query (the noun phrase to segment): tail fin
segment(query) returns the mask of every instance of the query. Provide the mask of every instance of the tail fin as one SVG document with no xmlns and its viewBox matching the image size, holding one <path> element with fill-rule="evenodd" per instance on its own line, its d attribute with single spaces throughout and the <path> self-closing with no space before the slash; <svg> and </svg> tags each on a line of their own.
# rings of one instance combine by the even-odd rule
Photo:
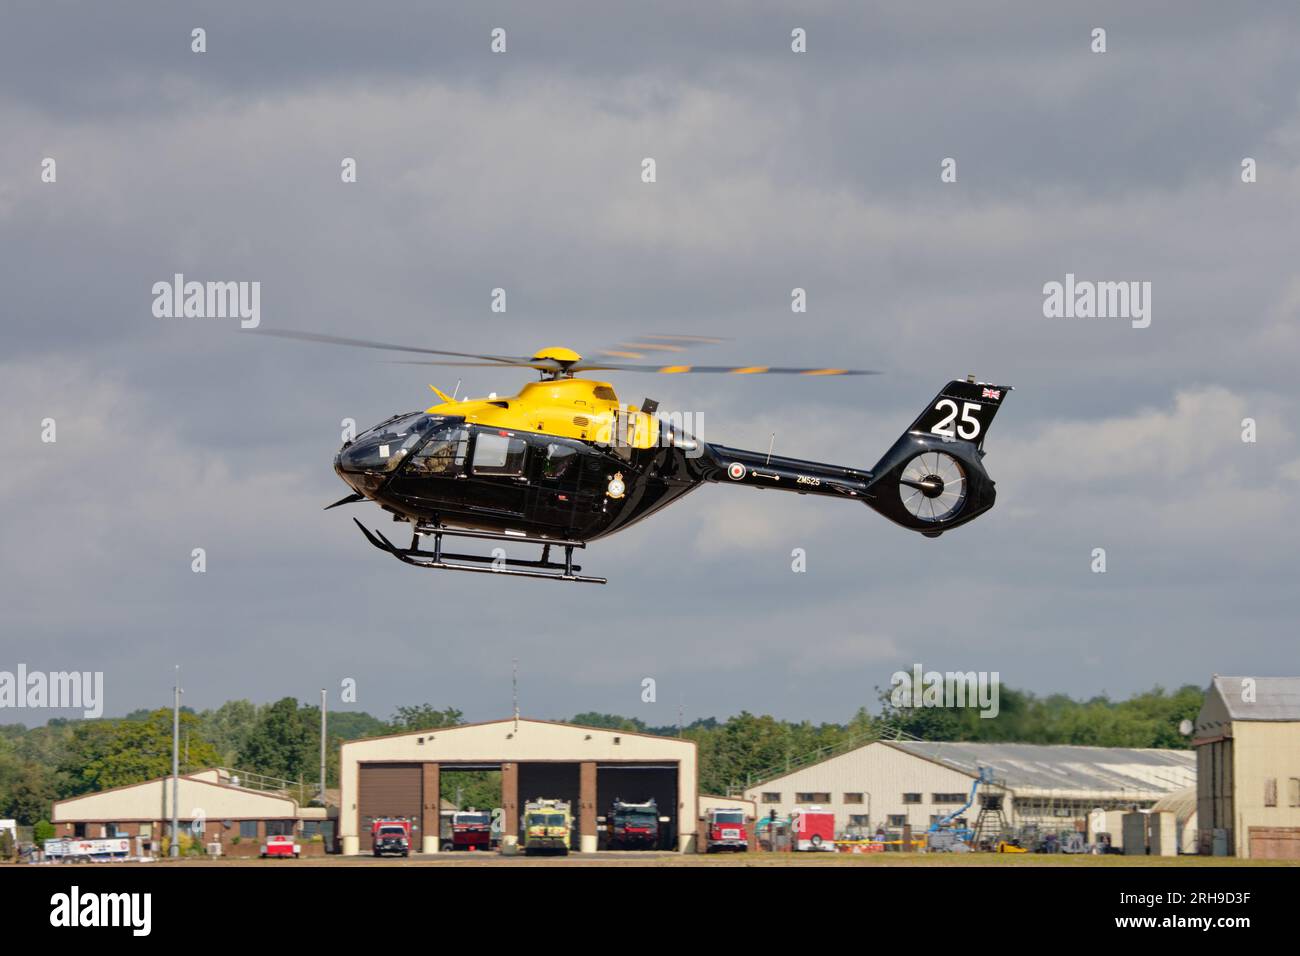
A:
<svg viewBox="0 0 1300 956">
<path fill-rule="evenodd" d="M 954 380 L 948 383 L 908 429 L 909 433 L 929 435 L 950 441 L 959 440 L 972 442 L 977 449 L 981 447 L 986 433 L 1011 387 L 984 384 L 969 379 L 965 381 Z"/>
<path fill-rule="evenodd" d="M 985 384 L 969 380 L 948 383 L 872 470 L 872 479 L 868 487 L 867 504 L 900 525 L 933 537 L 969 521 L 993 507 L 996 495 L 994 483 L 983 467 L 983 444 L 986 433 L 1011 387 Z"/>
</svg>

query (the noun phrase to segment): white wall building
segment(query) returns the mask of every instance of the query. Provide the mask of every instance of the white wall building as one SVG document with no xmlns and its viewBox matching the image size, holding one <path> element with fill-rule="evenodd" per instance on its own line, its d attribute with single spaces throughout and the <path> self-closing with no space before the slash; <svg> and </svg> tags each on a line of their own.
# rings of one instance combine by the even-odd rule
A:
<svg viewBox="0 0 1300 956">
<path fill-rule="evenodd" d="M 743 794 L 756 802 L 760 819 L 773 811 L 782 819 L 797 807 L 819 805 L 834 812 L 838 834 L 872 833 L 879 827 L 896 831 L 906 824 L 916 832 L 926 830 L 933 821 L 963 807 L 982 768 L 990 768 L 995 783 L 980 788 L 981 793 L 1001 794 L 1007 825 L 1037 824 L 1044 830 L 1071 829 L 1093 809 L 1148 808 L 1165 795 L 1196 784 L 1196 757 L 1192 751 L 1023 744 L 877 741 L 749 786 Z M 979 799 L 964 815 L 972 826 L 979 809 Z"/>
<path fill-rule="evenodd" d="M 1197 822 L 1200 852 L 1209 855 L 1232 855 L 1260 859 L 1300 859 L 1300 677 L 1229 677 L 1215 675 L 1195 724 L 1193 744 L 1200 760 Z"/>
</svg>

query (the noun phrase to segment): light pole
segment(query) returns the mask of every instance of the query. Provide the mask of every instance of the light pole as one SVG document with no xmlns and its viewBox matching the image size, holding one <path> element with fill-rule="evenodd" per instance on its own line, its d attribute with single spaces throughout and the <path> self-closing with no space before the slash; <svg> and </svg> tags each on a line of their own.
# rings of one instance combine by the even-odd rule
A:
<svg viewBox="0 0 1300 956">
<path fill-rule="evenodd" d="M 320 800 L 321 806 L 326 806 L 326 711 L 327 703 L 326 690 L 321 688 L 321 716 L 320 739 Z"/>
<path fill-rule="evenodd" d="M 173 731 L 172 804 L 172 813 L 171 840 L 169 846 L 169 856 L 176 857 L 180 856 L 179 837 L 179 814 L 178 810 L 179 788 L 179 709 L 182 690 L 180 684 L 180 666 L 176 665 L 176 679 L 174 687 Z"/>
</svg>

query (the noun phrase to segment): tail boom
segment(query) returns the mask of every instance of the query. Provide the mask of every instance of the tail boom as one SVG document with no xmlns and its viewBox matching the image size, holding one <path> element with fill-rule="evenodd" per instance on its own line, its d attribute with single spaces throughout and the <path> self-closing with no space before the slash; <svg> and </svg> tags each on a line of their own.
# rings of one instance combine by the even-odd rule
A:
<svg viewBox="0 0 1300 956">
<path fill-rule="evenodd" d="M 803 494 L 813 494 L 852 498 L 865 496 L 873 475 L 864 470 L 708 444 L 705 448 L 704 481 L 741 484 L 762 488 L 771 488 Z"/>
<path fill-rule="evenodd" d="M 696 477 L 705 481 L 740 484 L 806 494 L 858 499 L 902 527 L 933 537 L 968 522 L 992 508 L 996 498 L 995 484 L 983 466 L 983 440 L 1010 387 L 967 380 L 949 382 L 872 469 L 866 470 L 708 444 L 695 466 Z"/>
</svg>

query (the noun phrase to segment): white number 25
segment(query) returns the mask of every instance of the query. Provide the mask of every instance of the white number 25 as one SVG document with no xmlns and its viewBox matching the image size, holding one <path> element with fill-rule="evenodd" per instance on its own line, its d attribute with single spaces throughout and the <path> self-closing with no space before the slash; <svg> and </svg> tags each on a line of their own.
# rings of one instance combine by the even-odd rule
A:
<svg viewBox="0 0 1300 956">
<path fill-rule="evenodd" d="M 958 415 L 959 411 L 957 403 L 950 399 L 942 399 L 935 406 L 936 410 L 947 410 L 948 414 L 932 427 L 932 433 L 946 437 L 959 437 L 970 441 L 979 435 L 981 427 L 980 421 L 975 416 L 982 406 L 977 403 L 965 402 L 960 410 L 961 418 L 955 433 L 952 426 Z"/>
</svg>

